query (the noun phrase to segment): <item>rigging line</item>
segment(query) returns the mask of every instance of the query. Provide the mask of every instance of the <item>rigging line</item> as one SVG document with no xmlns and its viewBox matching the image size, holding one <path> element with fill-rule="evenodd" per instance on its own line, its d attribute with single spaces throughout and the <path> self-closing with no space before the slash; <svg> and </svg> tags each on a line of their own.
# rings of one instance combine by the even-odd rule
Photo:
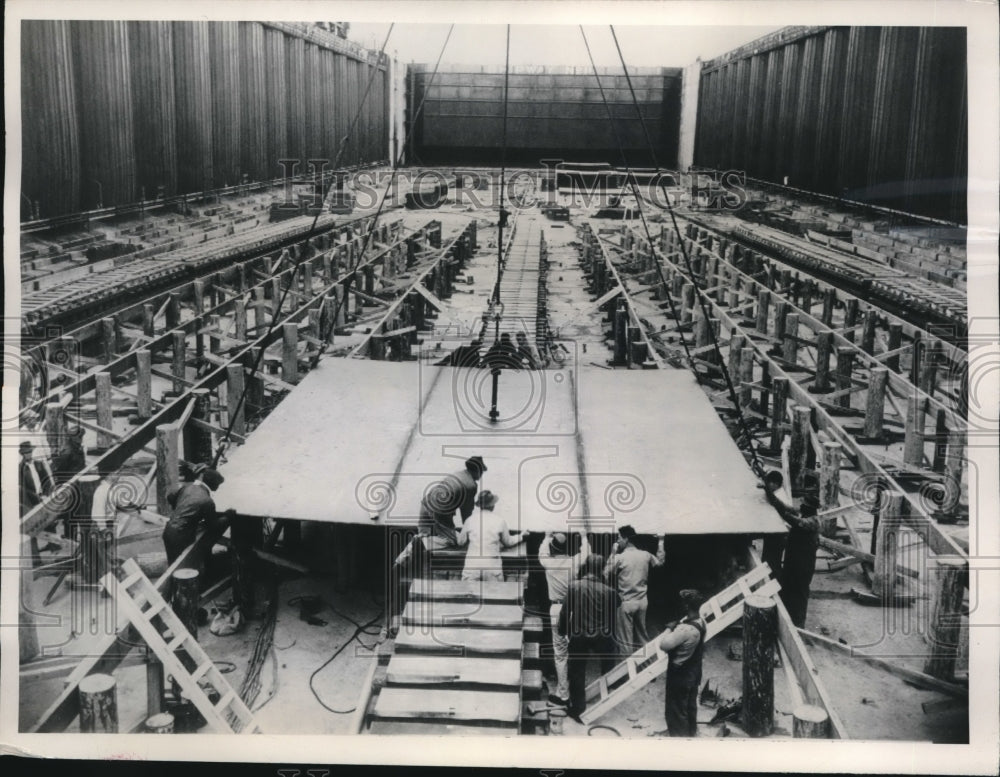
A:
<svg viewBox="0 0 1000 777">
<path fill-rule="evenodd" d="M 645 227 L 647 238 L 652 248 L 653 242 L 640 205 L 640 197 L 635 179 L 627 162 L 622 141 L 615 122 L 600 79 L 584 28 L 580 25 L 580 29 L 587 52 L 612 129 L 626 173 L 626 183 L 631 182 L 639 213 Z M 670 312 L 677 324 L 681 323 L 673 296 L 666 283 L 660 265 L 656 263 L 661 283 L 661 287 L 665 292 Z M 683 333 L 681 333 L 681 342 L 689 362 L 694 370 L 693 360 L 687 343 Z"/>
<path fill-rule="evenodd" d="M 378 54 L 376 61 L 369 76 L 367 86 L 349 127 L 348 133 L 341 141 L 334 164 L 334 176 L 309 229 L 299 244 L 307 243 L 315 233 L 319 218 L 324 208 L 326 200 L 336 180 L 336 171 L 339 167 L 348 139 L 353 133 L 367 100 L 375 76 L 379 71 L 378 65 L 382 62 L 384 52 L 395 23 L 391 23 Z M 245 405 L 245 401 L 252 381 L 244 379 L 244 388 L 220 441 L 212 458 L 212 468 L 216 467 L 231 436 L 233 427 Z M 289 283 L 279 299 L 264 337 L 265 341 L 271 335 L 289 292 L 294 284 L 300 266 L 305 257 L 305 248 L 296 258 L 289 277 Z M 267 346 L 259 349 L 251 367 L 250 380 L 255 376 L 263 359 Z"/>
<path fill-rule="evenodd" d="M 420 102 L 410 121 L 406 134 L 393 162 L 378 208 L 372 219 L 371 227 L 366 232 L 365 237 L 354 264 L 350 269 L 343 282 L 344 293 L 336 302 L 327 327 L 323 330 L 320 347 L 310 362 L 310 368 L 314 368 L 326 351 L 341 305 L 346 305 L 349 297 L 351 283 L 355 278 L 358 270 L 371 263 L 362 261 L 373 235 L 404 154 L 411 133 L 422 111 L 431 87 L 438 73 L 440 64 L 455 25 L 451 24 L 435 63 L 434 69 L 423 91 Z"/>
<path fill-rule="evenodd" d="M 751 456 L 751 467 L 758 476 L 763 477 L 764 469 L 757 452 L 750 429 L 735 391 L 735 387 L 726 362 L 722 356 L 718 340 L 714 332 L 714 328 L 710 326 L 709 331 L 714 351 L 725 380 L 730 399 L 734 406 L 740 428 L 741 435 L 745 437 Z M 709 309 L 703 292 L 693 271 L 689 255 L 672 206 L 669 197 L 665 200 L 674 231 L 678 238 L 681 254 L 702 313 L 706 320 L 710 320 Z M 642 128 L 645 140 L 656 170 L 661 169 L 643 116 L 633 86 L 613 24 L 609 25 L 634 106 Z M 637 205 L 644 225 L 651 250 L 655 250 L 641 206 L 637 197 Z M 663 280 L 662 268 L 659 262 L 655 262 L 659 276 Z"/>
<path fill-rule="evenodd" d="M 506 30 L 505 64 L 504 81 L 502 127 L 501 160 L 501 169 L 499 195 L 498 240 L 498 252 L 497 275 L 492 301 L 494 305 L 500 302 L 500 286 L 502 278 L 504 261 L 503 241 L 504 213 L 505 175 L 507 136 L 508 102 L 510 25 L 508 23 Z M 497 323 L 497 339 L 499 336 L 499 317 Z"/>
</svg>

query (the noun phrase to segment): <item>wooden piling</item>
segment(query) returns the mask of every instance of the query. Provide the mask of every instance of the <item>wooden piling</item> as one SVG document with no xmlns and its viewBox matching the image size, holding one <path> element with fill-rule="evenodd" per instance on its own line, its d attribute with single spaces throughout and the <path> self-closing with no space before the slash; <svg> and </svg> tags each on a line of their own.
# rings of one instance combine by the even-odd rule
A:
<svg viewBox="0 0 1000 777">
<path fill-rule="evenodd" d="M 769 362 L 764 360 L 761 365 L 761 389 L 759 393 L 759 413 L 766 418 L 768 415 L 771 385 L 770 369 Z"/>
<path fill-rule="evenodd" d="M 953 681 L 962 628 L 962 608 L 966 576 L 965 562 L 958 558 L 943 558 L 935 559 L 934 586 L 928 630 L 931 653 L 925 661 L 924 673 L 946 681 Z"/>
<path fill-rule="evenodd" d="M 136 350 L 136 382 L 137 404 L 137 415 L 140 420 L 145 420 L 150 418 L 152 414 L 152 390 L 151 375 L 152 353 L 147 349 Z"/>
<path fill-rule="evenodd" d="M 828 327 L 832 326 L 833 313 L 835 301 L 835 292 L 833 288 L 827 288 L 823 294 L 823 303 L 821 315 L 821 322 Z"/>
<path fill-rule="evenodd" d="M 681 323 L 688 323 L 692 320 L 695 295 L 695 290 L 693 284 L 688 283 L 684 283 L 682 287 L 682 302 Z"/>
<path fill-rule="evenodd" d="M 95 375 L 96 417 L 97 425 L 103 430 L 111 430 L 112 424 L 111 390 L 112 384 L 110 372 L 100 372 Z M 109 448 L 114 443 L 114 438 L 105 431 L 98 431 L 96 447 L 102 450 Z"/>
<path fill-rule="evenodd" d="M 241 298 L 234 300 L 234 337 L 238 340 L 243 341 L 247 341 L 247 319 L 246 302 Z"/>
<path fill-rule="evenodd" d="M 186 333 L 182 330 L 175 330 L 171 333 L 172 343 L 172 375 L 174 376 L 173 387 L 173 391 L 178 394 L 183 392 L 186 384 L 184 379 L 186 376 Z"/>
<path fill-rule="evenodd" d="M 626 363 L 627 336 L 628 320 L 628 310 L 622 305 L 615 310 L 613 322 L 613 362 L 617 365 L 621 365 Z"/>
<path fill-rule="evenodd" d="M 117 685 L 113 676 L 106 674 L 92 674 L 83 678 L 78 684 L 80 733 L 118 733 Z"/>
<path fill-rule="evenodd" d="M 808 704 L 802 704 L 793 709 L 793 738 L 816 738 L 825 739 L 829 738 L 829 716 L 823 708 Z"/>
<path fill-rule="evenodd" d="M 289 322 L 282 325 L 282 378 L 285 382 L 294 384 L 298 382 L 298 327 L 296 323 Z"/>
<path fill-rule="evenodd" d="M 857 323 L 858 311 L 858 302 L 857 298 L 849 298 L 845 304 L 844 327 L 844 337 L 851 342 L 855 342 L 855 334 L 853 330 Z"/>
<path fill-rule="evenodd" d="M 937 366 L 940 350 L 940 344 L 934 340 L 926 344 L 923 361 L 920 372 L 920 387 L 923 392 L 929 396 L 933 396 L 936 378 Z"/>
<path fill-rule="evenodd" d="M 790 446 L 788 455 L 789 461 L 789 474 L 791 481 L 790 487 L 793 495 L 800 493 L 804 490 L 804 478 L 807 467 L 808 453 L 810 448 L 811 410 L 808 406 L 794 405 L 792 409 L 793 418 L 792 422 Z"/>
<path fill-rule="evenodd" d="M 785 321 L 783 344 L 783 359 L 790 364 L 795 364 L 797 360 L 798 346 L 799 317 L 797 313 L 787 313 Z"/>
<path fill-rule="evenodd" d="M 865 314 L 864 321 L 861 344 L 864 352 L 870 355 L 874 354 L 874 348 L 876 331 L 877 317 L 876 313 L 874 309 L 868 309 Z"/>
<path fill-rule="evenodd" d="M 788 394 L 788 379 L 783 377 L 775 377 L 772 384 L 773 388 L 773 405 L 771 415 L 771 432 L 770 447 L 772 451 L 779 451 L 784 437 L 786 424 L 786 406 Z"/>
<path fill-rule="evenodd" d="M 881 438 L 883 434 L 883 422 L 885 395 L 889 372 L 886 367 L 871 368 L 869 379 L 869 384 L 866 399 L 866 409 L 864 425 L 864 436 L 870 438 Z"/>
<path fill-rule="evenodd" d="M 198 612 L 200 601 L 200 575 L 198 569 L 188 568 L 182 568 L 174 571 L 171 577 L 172 587 L 170 604 L 173 611 L 193 638 L 197 640 L 198 632 Z"/>
<path fill-rule="evenodd" d="M 812 393 L 827 393 L 831 390 L 829 374 L 830 358 L 833 345 L 833 333 L 829 331 L 818 332 L 816 339 L 816 365 L 813 384 L 810 389 Z"/>
<path fill-rule="evenodd" d="M 790 306 L 786 301 L 782 300 L 775 305 L 774 334 L 774 338 L 778 343 L 782 343 L 784 339 L 785 329 L 788 314 Z"/>
<path fill-rule="evenodd" d="M 854 353 L 853 349 L 849 347 L 839 347 L 837 350 L 837 390 L 846 392 L 838 396 L 838 403 L 840 407 L 847 408 L 851 408 L 851 392 L 846 390 L 851 389 L 852 385 L 852 377 Z"/>
<path fill-rule="evenodd" d="M 741 358 L 741 352 L 746 343 L 746 337 L 738 333 L 735 329 L 731 336 L 727 364 L 727 369 L 733 384 L 737 383 L 739 366 Z"/>
<path fill-rule="evenodd" d="M 153 303 L 143 303 L 143 334 L 149 337 L 153 337 L 155 333 L 155 309 Z"/>
<path fill-rule="evenodd" d="M 104 363 L 109 364 L 116 359 L 118 350 L 117 331 L 115 319 L 112 317 L 105 317 L 101 319 L 101 326 L 102 346 Z"/>
<path fill-rule="evenodd" d="M 891 602 L 895 597 L 897 574 L 896 570 L 898 554 L 898 537 L 902 523 L 900 514 L 903 502 L 903 494 L 898 491 L 882 491 L 880 499 L 879 518 L 876 531 L 874 568 L 872 578 L 872 592 L 886 602 Z"/>
<path fill-rule="evenodd" d="M 745 407 L 750 405 L 752 394 L 751 385 L 753 381 L 754 353 L 754 349 L 750 347 L 744 347 L 742 350 L 741 359 L 739 363 L 739 376 L 740 384 L 739 399 L 741 406 Z"/>
<path fill-rule="evenodd" d="M 234 433 L 242 436 L 246 434 L 245 415 L 245 404 L 243 400 L 245 385 L 243 364 L 227 364 L 227 376 L 226 391 L 228 423 Z"/>
<path fill-rule="evenodd" d="M 63 447 L 67 435 L 65 413 L 65 407 L 61 399 L 57 398 L 46 403 L 45 408 L 44 428 L 46 436 L 46 442 L 53 455 L 57 454 Z"/>
<path fill-rule="evenodd" d="M 180 305 L 178 297 L 176 293 L 169 293 L 167 296 L 167 302 L 165 312 L 165 319 L 166 329 L 170 330 L 176 328 L 180 322 Z"/>
<path fill-rule="evenodd" d="M 147 716 L 155 716 L 160 714 L 164 707 L 164 701 L 165 675 L 163 665 L 152 651 L 147 651 L 145 659 L 146 681 Z"/>
<path fill-rule="evenodd" d="M 907 412 L 905 423 L 905 432 L 903 458 L 905 463 L 918 467 L 922 466 L 924 450 L 925 407 L 926 401 L 915 390 L 908 399 Z"/>
<path fill-rule="evenodd" d="M 902 324 L 897 322 L 890 322 L 888 328 L 888 342 L 887 347 L 890 352 L 898 350 L 901 346 L 902 334 Z M 898 353 L 887 358 L 885 363 L 887 367 L 895 372 L 900 372 L 900 359 Z"/>
<path fill-rule="evenodd" d="M 204 314 L 205 310 L 204 300 L 205 290 L 205 283 L 201 280 L 195 280 L 192 284 L 193 304 L 195 315 L 200 316 Z"/>
<path fill-rule="evenodd" d="M 695 346 L 699 348 L 707 346 L 711 344 L 711 324 L 709 319 L 699 312 L 695 319 Z"/>
<path fill-rule="evenodd" d="M 842 447 L 840 443 L 832 441 L 825 441 L 821 447 L 820 468 L 820 510 L 832 509 L 840 504 L 840 469 L 842 453 Z M 836 516 L 822 518 L 821 532 L 825 536 L 832 536 L 836 529 Z"/>
<path fill-rule="evenodd" d="M 771 293 L 766 289 L 760 289 L 758 293 L 758 302 L 756 316 L 755 327 L 758 332 L 766 335 L 768 330 L 768 318 Z"/>
<path fill-rule="evenodd" d="M 743 623 L 743 664 L 742 668 L 743 694 L 741 721 L 744 730 L 750 737 L 766 737 L 774 731 L 774 670 L 778 615 L 776 603 L 772 598 L 751 594 L 744 602 Z"/>
<path fill-rule="evenodd" d="M 172 509 L 167 500 L 167 494 L 178 482 L 178 467 L 180 426 L 174 423 L 160 425 L 156 427 L 156 483 L 157 511 L 162 515 L 171 515 Z"/>
</svg>

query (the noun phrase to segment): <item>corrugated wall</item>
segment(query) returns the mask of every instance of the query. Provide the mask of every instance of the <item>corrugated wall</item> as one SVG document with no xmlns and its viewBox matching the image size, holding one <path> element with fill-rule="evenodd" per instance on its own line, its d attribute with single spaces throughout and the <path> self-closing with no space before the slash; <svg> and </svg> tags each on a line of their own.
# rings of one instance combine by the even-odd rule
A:
<svg viewBox="0 0 1000 777">
<path fill-rule="evenodd" d="M 339 144 L 358 108 L 371 66 L 364 49 L 304 23 L 204 22 L 24 21 L 21 28 L 22 112 L 22 219 L 46 218 L 98 207 L 126 205 L 162 192 L 168 196 L 238 183 L 244 174 L 252 181 L 280 177 L 279 158 L 335 158 Z M 352 165 L 386 160 L 389 114 L 383 92 L 388 66 L 380 64 L 364 112 L 342 163 Z"/>
<path fill-rule="evenodd" d="M 138 183 L 147 198 L 157 197 L 161 188 L 165 197 L 177 194 L 177 167 L 176 114 L 174 83 L 173 27 L 171 22 L 157 21 L 153 22 L 128 22 L 128 34 L 135 134 L 134 143 Z"/>
<path fill-rule="evenodd" d="M 78 116 L 75 106 L 75 86 L 73 60 L 69 22 L 24 21 L 21 28 L 22 49 L 46 53 L 46 67 L 22 67 L 21 78 L 22 100 L 22 187 L 21 210 L 22 218 L 31 218 L 36 209 L 41 214 L 73 212 L 79 209 L 80 183 L 80 158 Z"/>
<path fill-rule="evenodd" d="M 812 190 L 959 222 L 966 221 L 965 193 L 967 177 L 966 39 L 964 28 L 872 27 L 836 27 L 828 28 L 788 28 L 702 65 L 694 164 L 707 167 L 745 170 L 747 175 Z"/>
</svg>

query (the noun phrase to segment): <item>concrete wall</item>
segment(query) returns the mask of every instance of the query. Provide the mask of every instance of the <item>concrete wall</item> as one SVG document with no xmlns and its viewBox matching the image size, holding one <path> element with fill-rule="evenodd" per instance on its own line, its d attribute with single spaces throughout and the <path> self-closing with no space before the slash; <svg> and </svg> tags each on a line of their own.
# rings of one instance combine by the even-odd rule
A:
<svg viewBox="0 0 1000 777">
<path fill-rule="evenodd" d="M 699 88 L 700 84 L 701 61 L 699 60 L 683 69 L 682 79 L 678 159 L 678 170 L 687 171 L 694 162 Z"/>
</svg>

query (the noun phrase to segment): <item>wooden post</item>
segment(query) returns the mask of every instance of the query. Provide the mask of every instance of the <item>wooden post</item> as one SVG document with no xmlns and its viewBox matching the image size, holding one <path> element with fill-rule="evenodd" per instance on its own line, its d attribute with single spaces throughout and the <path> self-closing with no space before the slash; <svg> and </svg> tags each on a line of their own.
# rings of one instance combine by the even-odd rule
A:
<svg viewBox="0 0 1000 777">
<path fill-rule="evenodd" d="M 103 429 L 111 430 L 112 424 L 111 390 L 112 384 L 110 372 L 100 372 L 95 375 L 96 417 L 96 424 Z M 98 431 L 96 447 L 102 450 L 110 448 L 115 439 L 109 434 L 103 431 Z"/>
<path fill-rule="evenodd" d="M 917 391 L 914 391 L 909 398 L 905 423 L 905 433 L 903 457 L 905 463 L 918 467 L 922 466 L 924 449 L 925 405 L 925 400 L 921 398 Z"/>
<path fill-rule="evenodd" d="M 835 300 L 835 292 L 833 288 L 827 288 L 823 294 L 823 305 L 821 315 L 821 322 L 828 327 L 832 326 L 833 312 Z"/>
<path fill-rule="evenodd" d="M 278 275 L 271 278 L 271 308 L 272 316 L 277 317 L 279 316 L 279 307 L 282 297 L 282 288 L 281 281 L 283 276 Z"/>
<path fill-rule="evenodd" d="M 162 712 L 164 704 L 164 686 L 165 676 L 162 664 L 152 651 L 148 651 L 146 660 L 147 716 L 154 716 Z"/>
<path fill-rule="evenodd" d="M 282 380 L 293 384 L 298 382 L 298 327 L 296 323 L 289 322 L 282 325 Z"/>
<path fill-rule="evenodd" d="M 347 302 L 345 296 L 345 290 L 344 286 L 338 284 L 334 290 L 336 298 L 336 321 L 335 326 L 342 329 L 346 324 L 346 310 Z"/>
<path fill-rule="evenodd" d="M 143 303 L 143 332 L 146 336 L 153 337 L 155 333 L 155 311 L 153 303 Z"/>
<path fill-rule="evenodd" d="M 768 326 L 768 318 L 771 293 L 766 289 L 760 289 L 758 293 L 758 302 L 755 326 L 756 330 L 762 334 L 767 334 Z"/>
<path fill-rule="evenodd" d="M 932 460 L 932 468 L 935 472 L 942 473 L 945 471 L 945 460 L 947 452 L 948 431 L 947 424 L 947 414 L 944 408 L 939 408 L 936 413 L 936 417 L 934 439 L 934 448 Z"/>
<path fill-rule="evenodd" d="M 775 307 L 774 332 L 774 339 L 779 343 L 783 342 L 784 338 L 785 328 L 789 308 L 789 304 L 783 300 L 780 300 Z"/>
<path fill-rule="evenodd" d="M 136 352 L 136 373 L 137 415 L 140 420 L 145 420 L 150 418 L 152 414 L 151 352 L 147 349 L 141 349 Z"/>
<path fill-rule="evenodd" d="M 107 674 L 92 674 L 83 678 L 79 683 L 80 733 L 118 733 L 117 688 L 115 678 Z"/>
<path fill-rule="evenodd" d="M 313 293 L 313 270 L 311 261 L 308 261 L 302 264 L 302 278 L 303 292 L 306 298 L 307 299 L 311 298 Z"/>
<path fill-rule="evenodd" d="M 826 510 L 839 505 L 840 481 L 840 467 L 842 451 L 842 444 L 832 441 L 824 441 L 821 451 L 820 472 L 820 510 Z M 836 516 L 822 517 L 821 533 L 825 536 L 832 536 L 836 530 Z"/>
<path fill-rule="evenodd" d="M 695 290 L 693 284 L 685 283 L 682 287 L 683 302 L 681 316 L 681 323 L 688 323 L 692 320 L 695 295 Z"/>
<path fill-rule="evenodd" d="M 184 431 L 184 445 L 185 459 L 193 463 L 201 463 L 210 464 L 213 456 L 212 432 L 190 421 L 186 425 Z M 208 423 L 210 419 L 210 406 L 211 398 L 209 389 L 203 388 L 193 389 L 191 395 L 195 401 L 190 417 L 192 421 L 196 419 Z"/>
<path fill-rule="evenodd" d="M 104 363 L 108 364 L 115 360 L 118 349 L 116 323 L 114 317 L 105 317 L 101 319 L 101 328 L 103 355 Z"/>
<path fill-rule="evenodd" d="M 752 393 L 751 385 L 753 381 L 754 351 L 752 347 L 746 347 L 742 349 L 741 360 L 739 363 L 739 377 L 740 383 L 739 400 L 742 406 L 746 407 L 750 404 Z"/>
<path fill-rule="evenodd" d="M 173 391 L 177 394 L 183 393 L 186 384 L 184 381 L 186 374 L 185 368 L 186 364 L 186 333 L 182 330 L 176 330 L 171 333 L 172 339 L 172 373 L 174 377 L 173 386 Z"/>
<path fill-rule="evenodd" d="M 801 493 L 804 487 L 804 477 L 807 467 L 808 452 L 811 444 L 810 437 L 811 424 L 810 420 L 811 410 L 808 406 L 794 405 L 792 409 L 793 417 L 789 455 L 789 474 L 791 481 L 790 487 L 793 495 Z"/>
<path fill-rule="evenodd" d="M 877 316 L 875 310 L 870 308 L 865 312 L 864 324 L 862 336 L 862 349 L 870 355 L 874 354 L 874 347 L 876 331 Z"/>
<path fill-rule="evenodd" d="M 762 416 L 766 418 L 768 414 L 771 385 L 770 369 L 768 361 L 764 360 L 761 365 L 761 383 L 762 387 L 759 394 L 759 411 Z"/>
<path fill-rule="evenodd" d="M 624 305 L 621 305 L 615 309 L 613 321 L 613 363 L 617 365 L 622 365 L 626 363 L 628 312 Z"/>
<path fill-rule="evenodd" d="M 775 601 L 767 596 L 751 595 L 744 601 L 743 626 L 743 682 L 742 727 L 750 737 L 765 737 L 773 733 L 774 717 L 774 661 L 776 642 L 778 613 Z"/>
<path fill-rule="evenodd" d="M 174 733 L 174 716 L 168 713 L 160 713 L 149 716 L 144 725 L 145 733 L 154 734 L 170 734 Z"/>
<path fill-rule="evenodd" d="M 852 329 L 856 326 L 858 313 L 858 302 L 857 298 L 849 298 L 845 304 L 844 329 L 844 337 L 851 342 L 855 342 L 855 335 Z"/>
<path fill-rule="evenodd" d="M 194 280 L 192 284 L 193 305 L 195 314 L 197 317 L 203 315 L 205 310 L 204 301 L 205 283 L 201 280 Z"/>
<path fill-rule="evenodd" d="M 897 322 L 890 322 L 888 328 L 888 342 L 887 347 L 890 352 L 898 350 L 901 346 L 902 334 L 902 324 Z M 900 372 L 900 362 L 899 353 L 886 358 L 886 366 L 895 372 Z"/>
<path fill-rule="evenodd" d="M 787 313 L 784 331 L 783 348 L 783 359 L 790 364 L 795 364 L 797 359 L 798 347 L 799 316 L 795 313 Z"/>
<path fill-rule="evenodd" d="M 833 333 L 829 331 L 818 332 L 816 339 L 817 346 L 816 367 L 813 384 L 810 390 L 814 393 L 827 393 L 831 390 L 829 375 L 830 357 L 833 344 Z"/>
<path fill-rule="evenodd" d="M 965 561 L 953 558 L 941 558 L 935 560 L 934 588 L 930 615 L 928 636 L 932 652 L 925 662 L 924 669 L 925 673 L 946 681 L 952 681 L 954 677 L 955 667 L 962 630 L 961 613 L 966 578 Z"/>
<path fill-rule="evenodd" d="M 940 353 L 940 344 L 934 340 L 926 344 L 923 362 L 920 373 L 920 389 L 929 396 L 933 396 L 937 369 L 938 354 Z"/>
<path fill-rule="evenodd" d="M 258 370 L 253 375 L 247 378 L 246 403 L 256 409 L 262 408 L 264 400 L 264 381 L 259 377 Z M 248 367 L 255 363 L 260 354 L 260 350 L 257 346 L 249 349 L 247 360 L 244 366 Z"/>
<path fill-rule="evenodd" d="M 853 348 L 847 347 L 839 347 L 837 350 L 837 391 L 844 391 L 852 387 L 852 377 L 854 353 Z M 840 407 L 847 408 L 851 408 L 851 392 L 847 392 L 838 397 L 838 403 Z"/>
<path fill-rule="evenodd" d="M 741 352 L 746 342 L 746 337 L 737 333 L 734 329 L 730 341 L 730 346 L 728 354 L 727 369 L 731 379 L 734 384 L 738 381 L 738 373 L 740 361 L 742 357 Z"/>
<path fill-rule="evenodd" d="M 180 307 L 179 300 L 175 292 L 167 294 L 167 303 L 165 311 L 165 319 L 166 329 L 169 330 L 176 328 L 180 322 Z"/>
<path fill-rule="evenodd" d="M 179 426 L 175 423 L 157 425 L 156 432 L 156 479 L 157 511 L 162 515 L 167 516 L 171 514 L 171 508 L 166 498 L 168 491 L 178 483 Z"/>
<path fill-rule="evenodd" d="M 47 444 L 52 454 L 56 455 L 61 449 L 66 439 L 65 407 L 59 398 L 46 402 L 44 426 Z"/>
<path fill-rule="evenodd" d="M 898 535 L 902 524 L 900 516 L 904 494 L 894 491 L 883 491 L 880 499 L 879 518 L 876 531 L 874 571 L 872 577 L 872 592 L 886 602 L 890 602 L 895 598 L 897 557 L 898 553 Z"/>
<path fill-rule="evenodd" d="M 883 419 L 886 387 L 888 379 L 888 369 L 883 367 L 871 368 L 869 379 L 869 385 L 866 398 L 866 409 L 864 425 L 864 436 L 873 439 L 883 437 Z"/>
<path fill-rule="evenodd" d="M 198 569 L 188 568 L 182 568 L 174 571 L 172 578 L 171 608 L 181 621 L 193 638 L 197 639 L 198 633 L 198 612 L 200 600 L 200 575 Z"/>
<path fill-rule="evenodd" d="M 258 519 L 244 516 L 236 516 L 232 521 L 230 528 L 232 544 L 232 569 L 233 581 L 232 586 L 233 598 L 245 617 L 250 617 L 254 601 L 253 569 L 254 565 L 254 548 L 261 546 L 262 523 Z"/>
<path fill-rule="evenodd" d="M 246 434 L 245 415 L 245 404 L 243 397 L 245 384 L 243 364 L 227 364 L 227 376 L 226 391 L 228 423 L 234 433 L 242 436 Z"/>
<path fill-rule="evenodd" d="M 812 284 L 807 282 L 802 286 L 802 297 L 799 306 L 807 315 L 810 314 L 812 303 L 812 293 L 813 289 Z"/>
<path fill-rule="evenodd" d="M 711 327 L 710 320 L 700 313 L 695 319 L 695 345 L 699 348 L 710 345 L 711 341 Z"/>
<path fill-rule="evenodd" d="M 802 704 L 793 709 L 793 738 L 817 738 L 824 739 L 829 738 L 829 716 L 823 708 L 808 704 Z"/>
<path fill-rule="evenodd" d="M 774 377 L 773 382 L 773 406 L 771 416 L 771 434 L 770 447 L 772 451 L 779 451 L 785 434 L 786 416 L 786 405 L 788 394 L 788 379 L 783 377 Z"/>
<path fill-rule="evenodd" d="M 238 340 L 247 341 L 247 314 L 245 301 L 241 298 L 237 298 L 234 302 L 234 337 Z"/>
</svg>

